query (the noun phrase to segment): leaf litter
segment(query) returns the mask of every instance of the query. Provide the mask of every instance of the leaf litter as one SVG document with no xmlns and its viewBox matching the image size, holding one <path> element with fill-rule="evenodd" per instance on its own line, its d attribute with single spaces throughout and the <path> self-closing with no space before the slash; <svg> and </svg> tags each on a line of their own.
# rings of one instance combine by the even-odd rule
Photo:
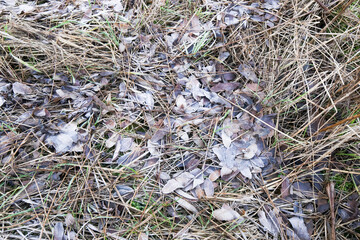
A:
<svg viewBox="0 0 360 240">
<path fill-rule="evenodd" d="M 278 177 L 282 174 L 289 174 L 285 160 L 295 158 L 288 148 L 282 149 L 282 143 L 271 145 L 275 137 L 284 137 L 278 127 L 277 113 L 273 114 L 269 94 L 270 80 L 285 77 L 269 75 L 267 64 L 245 49 L 237 56 L 232 45 L 267 31 L 271 32 L 285 16 L 280 13 L 285 3 L 274 0 L 267 0 L 257 3 L 238 2 L 230 4 L 206 0 L 207 8 L 214 14 L 212 18 L 195 14 L 185 17 L 173 18 L 166 29 L 150 21 L 144 32 L 139 32 L 139 9 L 128 7 L 129 3 L 118 1 L 104 1 L 89 5 L 88 1 L 53 1 L 37 3 L 22 1 L 3 1 L 0 6 L 0 13 L 8 13 L 11 19 L 21 17 L 25 25 L 9 25 L 10 31 L 1 32 L 3 40 L 13 44 L 26 43 L 32 47 L 31 42 L 20 35 L 15 37 L 16 31 L 24 32 L 28 21 L 45 22 L 72 16 L 77 17 L 85 35 L 91 36 L 87 43 L 100 38 L 92 29 L 94 22 L 115 21 L 110 31 L 105 25 L 102 33 L 111 40 L 109 45 L 97 42 L 97 47 L 106 46 L 117 50 L 93 73 L 80 70 L 75 73 L 70 68 L 45 76 L 23 58 L 15 57 L 15 65 L 30 73 L 28 78 L 20 82 L 11 77 L 0 77 L 0 107 L 4 113 L 11 112 L 10 116 L 1 119 L 3 130 L 0 134 L 0 155 L 2 164 L 7 167 L 14 163 L 21 168 L 12 170 L 9 184 L 23 184 L 24 190 L 16 196 L 23 201 L 9 206 L 13 209 L 22 210 L 32 204 L 40 207 L 43 202 L 33 195 L 47 193 L 50 187 L 58 187 L 61 181 L 68 181 L 69 189 L 63 192 L 72 199 L 83 195 L 89 197 L 86 212 L 79 218 L 90 223 L 84 227 L 94 234 L 108 228 L 101 222 L 93 221 L 91 216 L 103 213 L 115 216 L 136 212 L 133 216 L 148 214 L 144 208 L 152 201 L 142 202 L 148 195 L 141 192 L 150 185 L 154 194 L 150 197 L 157 200 L 163 198 L 173 202 L 167 212 L 174 222 L 196 218 L 204 201 L 209 200 L 217 207 L 209 213 L 218 221 L 244 223 L 275 236 L 310 240 L 316 214 L 335 213 L 323 193 L 323 165 L 318 164 L 317 185 L 307 177 Z M 32 28 L 35 41 L 45 49 L 53 41 L 73 48 L 67 53 L 68 61 L 78 62 L 77 51 L 90 57 L 100 58 L 97 52 L 78 43 L 61 28 L 72 22 L 58 23 L 45 34 Z M 345 223 L 353 221 L 353 227 L 358 226 L 358 196 L 354 194 L 339 207 L 335 217 Z M 57 217 L 53 229 L 53 239 L 69 238 L 75 239 L 77 218 L 66 212 L 64 220 L 67 230 Z M 236 198 L 246 192 L 244 186 L 250 187 L 262 206 L 253 211 L 250 203 Z M 68 178 L 68 171 L 75 171 L 77 175 L 85 176 L 81 190 L 75 191 L 71 189 L 76 178 Z M 256 40 L 254 45 L 264 46 L 263 52 L 271 51 L 269 36 L 261 43 Z M 32 180 L 17 180 L 12 171 L 28 174 Z M 142 228 L 137 238 L 146 239 L 156 236 Z M 48 169 L 56 170 L 51 176 L 36 173 Z M 233 39 L 232 33 L 237 29 L 242 37 Z M 261 224 L 251 225 L 251 217 Z M 115 231 L 111 226 L 106 234 L 110 235 Z M 262 189 L 273 191 L 269 197 Z M 290 84 L 290 92 L 299 90 Z M 169 3 L 159 3 L 163 10 Z M 173 236 L 187 234 L 181 230 Z M 295 103 L 296 108 L 302 109 L 301 103 Z M 96 199 L 97 194 L 101 195 L 107 199 Z M 121 181 L 130 178 L 133 184 Z M 254 34 L 259 25 L 263 30 Z M 145 176 L 147 180 L 141 181 L 136 180 Z M 275 61 L 282 62 L 280 55 Z M 325 135 L 316 138 L 321 141 Z M 3 191 L 10 191 L 6 185 Z M 28 171 L 36 166 L 36 171 Z M 266 203 L 271 198 L 273 204 Z M 109 70 L 106 66 L 117 68 Z M 205 60 L 207 54 L 212 56 Z"/>
</svg>

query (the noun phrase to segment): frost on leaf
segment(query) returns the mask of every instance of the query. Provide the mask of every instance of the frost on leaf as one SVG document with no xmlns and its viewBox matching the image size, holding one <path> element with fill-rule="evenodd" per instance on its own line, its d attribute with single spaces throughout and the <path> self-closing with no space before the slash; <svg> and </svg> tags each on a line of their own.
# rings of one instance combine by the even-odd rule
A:
<svg viewBox="0 0 360 240">
<path fill-rule="evenodd" d="M 231 207 L 226 204 L 225 203 L 222 207 L 222 208 L 215 210 L 213 213 L 214 218 L 220 221 L 232 221 L 241 218 L 240 214 L 232 209 Z"/>
<path fill-rule="evenodd" d="M 78 135 L 77 128 L 77 124 L 75 123 L 69 123 L 60 128 L 60 133 L 52 136 L 50 136 L 46 139 L 46 143 L 51 145 L 55 148 L 56 152 L 56 153 L 60 153 L 67 152 L 75 150 L 74 146 L 77 142 L 79 138 Z"/>
</svg>

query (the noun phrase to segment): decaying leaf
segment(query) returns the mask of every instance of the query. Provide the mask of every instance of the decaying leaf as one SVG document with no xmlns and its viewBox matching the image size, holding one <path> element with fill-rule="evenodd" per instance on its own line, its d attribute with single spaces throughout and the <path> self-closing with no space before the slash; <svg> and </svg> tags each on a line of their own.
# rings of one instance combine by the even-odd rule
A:
<svg viewBox="0 0 360 240">
<path fill-rule="evenodd" d="M 43 175 L 37 178 L 31 183 L 22 191 L 19 194 L 16 198 L 17 199 L 21 199 L 29 197 L 34 194 L 36 193 L 40 193 L 45 188 L 46 184 L 45 177 L 46 179 L 47 175 Z"/>
<path fill-rule="evenodd" d="M 116 144 L 119 137 L 119 135 L 115 133 L 116 134 L 112 134 L 111 137 L 110 137 L 106 140 L 105 145 L 106 148 L 110 148 L 114 146 L 116 145 L 114 144 Z"/>
<path fill-rule="evenodd" d="M 232 141 L 230 136 L 226 134 L 227 133 L 223 130 L 221 133 L 221 137 L 224 145 L 227 149 L 228 148 L 230 147 Z"/>
<path fill-rule="evenodd" d="M 244 150 L 244 159 L 250 159 L 254 157 L 258 151 L 258 145 L 255 143 L 252 144 Z"/>
<path fill-rule="evenodd" d="M 239 87 L 240 85 L 241 84 L 237 82 L 233 82 L 231 83 L 219 83 L 212 87 L 210 90 L 214 92 L 228 91 L 232 91 Z"/>
<path fill-rule="evenodd" d="M 0 107 L 6 102 L 5 98 L 1 96 L 0 97 Z"/>
<path fill-rule="evenodd" d="M 191 195 L 187 193 L 182 190 L 178 189 L 177 191 L 176 189 L 176 193 L 185 198 L 191 200 L 197 200 L 197 198 L 192 196 L 193 195 Z"/>
</svg>

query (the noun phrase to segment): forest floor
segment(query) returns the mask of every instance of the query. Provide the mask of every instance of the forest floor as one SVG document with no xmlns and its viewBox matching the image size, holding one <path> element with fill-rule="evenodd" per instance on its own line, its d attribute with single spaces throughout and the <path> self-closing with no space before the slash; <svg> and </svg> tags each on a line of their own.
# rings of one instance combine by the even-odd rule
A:
<svg viewBox="0 0 360 240">
<path fill-rule="evenodd" d="M 191 0 L 101 0 L 22 1 L 4 0 L 0 2 L 0 214 L 0 239 L 245 239 L 360 239 L 359 187 L 360 183 L 360 0 L 273 0 L 251 1 Z"/>
</svg>

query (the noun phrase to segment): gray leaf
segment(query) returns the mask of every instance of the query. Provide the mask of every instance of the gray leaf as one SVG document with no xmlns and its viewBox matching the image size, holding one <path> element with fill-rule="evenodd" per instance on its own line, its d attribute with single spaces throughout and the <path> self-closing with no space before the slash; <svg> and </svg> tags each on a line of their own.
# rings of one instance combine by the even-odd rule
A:
<svg viewBox="0 0 360 240">
<path fill-rule="evenodd" d="M 54 227 L 54 240 L 63 240 L 64 236 L 64 228 L 62 223 L 61 222 L 57 222 Z"/>
<path fill-rule="evenodd" d="M 258 216 L 259 214 L 259 220 L 260 222 L 263 226 L 265 230 L 269 232 L 276 237 L 277 237 L 278 233 L 279 233 L 278 230 L 273 224 L 266 216 L 264 211 L 259 211 Z"/>
<path fill-rule="evenodd" d="M 245 78 L 254 82 L 258 82 L 258 79 L 256 75 L 249 65 L 244 64 L 240 64 L 238 68 L 238 70 Z"/>
<path fill-rule="evenodd" d="M 162 190 L 163 194 L 168 194 L 179 188 L 183 187 L 183 185 L 181 183 L 174 179 L 172 179 L 168 181 L 165 185 Z"/>
<path fill-rule="evenodd" d="M 187 201 L 182 199 L 178 197 L 175 197 L 176 202 L 180 204 L 179 205 L 187 210 L 188 210 L 194 213 L 196 213 L 199 211 L 194 207 L 196 206 L 194 206 Z"/>
<path fill-rule="evenodd" d="M 13 84 L 13 90 L 14 94 L 25 95 L 31 94 L 32 92 L 32 88 L 24 84 L 17 82 Z"/>
<path fill-rule="evenodd" d="M 298 236 L 301 240 L 310 240 L 311 238 L 308 232 L 305 224 L 303 218 L 297 217 L 293 217 L 289 219 L 290 222 L 293 227 L 293 228 Z"/>
<path fill-rule="evenodd" d="M 211 197 L 214 195 L 214 187 L 213 182 L 209 179 L 207 178 L 204 182 L 204 186 L 203 188 L 205 192 L 206 196 Z"/>
</svg>

